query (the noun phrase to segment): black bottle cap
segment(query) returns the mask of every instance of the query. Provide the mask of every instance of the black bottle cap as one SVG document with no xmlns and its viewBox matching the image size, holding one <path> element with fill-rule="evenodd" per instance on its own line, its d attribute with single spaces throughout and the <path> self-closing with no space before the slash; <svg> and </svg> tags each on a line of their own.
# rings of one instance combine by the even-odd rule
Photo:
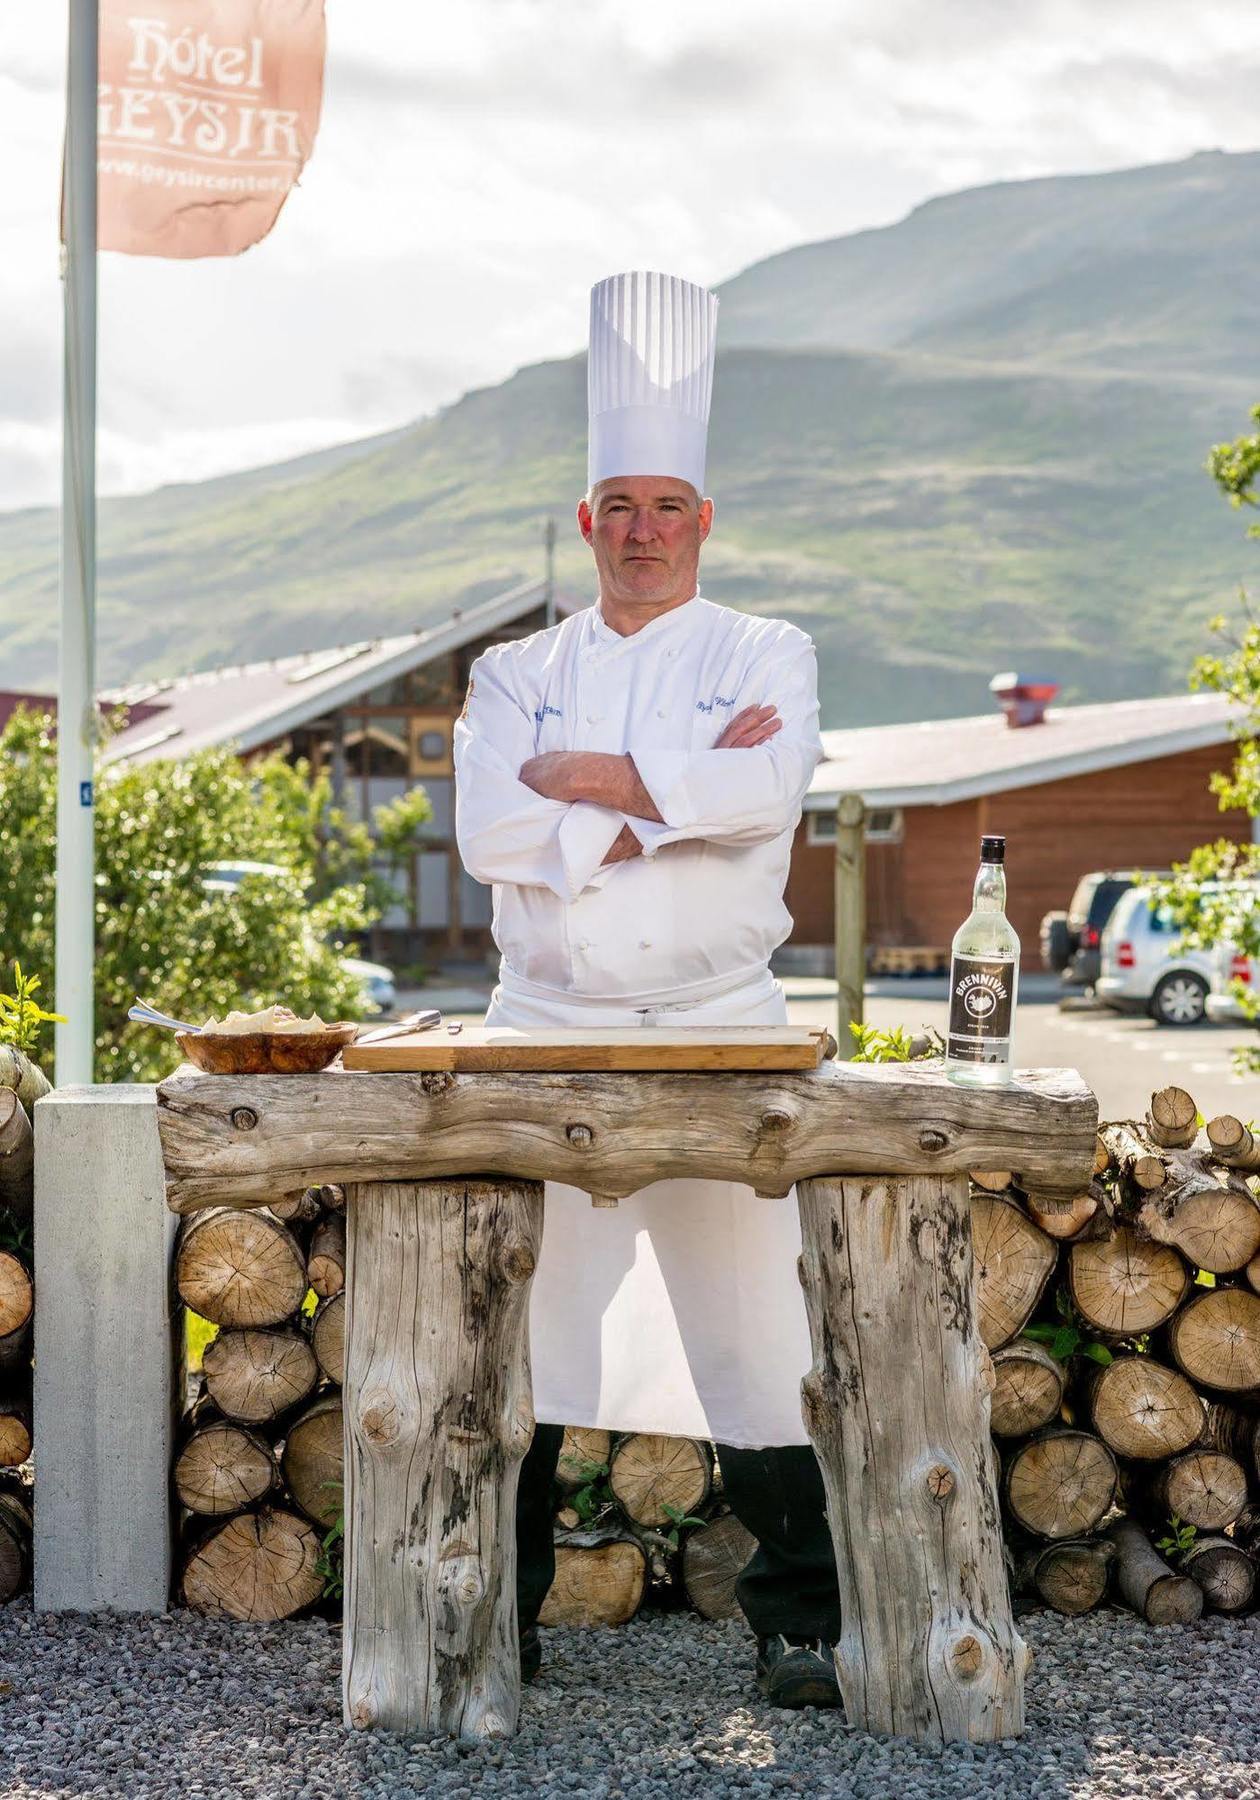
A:
<svg viewBox="0 0 1260 1800">
<path fill-rule="evenodd" d="M 981 841 L 981 862 L 1000 864 L 1004 862 L 1005 850 L 1005 837 L 1001 835 L 983 835 Z"/>
</svg>

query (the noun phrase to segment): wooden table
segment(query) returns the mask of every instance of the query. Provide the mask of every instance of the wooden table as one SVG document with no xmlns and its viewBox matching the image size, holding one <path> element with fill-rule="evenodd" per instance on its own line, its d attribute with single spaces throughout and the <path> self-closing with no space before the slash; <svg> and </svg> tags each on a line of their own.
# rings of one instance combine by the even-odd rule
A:
<svg viewBox="0 0 1260 1800">
<path fill-rule="evenodd" d="M 357 1074 L 218 1076 L 180 1071 L 157 1090 L 168 1204 L 182 1214 L 214 1205 L 249 1207 L 323 1181 L 347 1184 L 349 1239 L 346 1377 L 344 1715 L 349 1726 L 440 1729 L 472 1739 L 515 1731 L 520 1695 L 515 1598 L 514 1502 L 519 1466 L 533 1431 L 527 1336 L 529 1291 L 541 1237 L 544 1180 L 570 1182 L 609 1203 L 669 1175 L 748 1182 L 772 1204 L 796 1186 L 804 1243 L 800 1268 L 815 1360 L 802 1385 L 804 1420 L 822 1469 L 838 1566 L 843 1623 L 835 1660 L 848 1717 L 857 1727 L 930 1741 L 1002 1739 L 1022 1731 L 1025 1652 L 1009 1604 L 974 1297 L 967 1170 L 1013 1168 L 1031 1192 L 1064 1200 L 1087 1185 L 1094 1153 L 1097 1103 L 1074 1070 L 1023 1071 L 1006 1090 L 965 1090 L 923 1066 L 826 1064 L 811 1073 Z"/>
</svg>

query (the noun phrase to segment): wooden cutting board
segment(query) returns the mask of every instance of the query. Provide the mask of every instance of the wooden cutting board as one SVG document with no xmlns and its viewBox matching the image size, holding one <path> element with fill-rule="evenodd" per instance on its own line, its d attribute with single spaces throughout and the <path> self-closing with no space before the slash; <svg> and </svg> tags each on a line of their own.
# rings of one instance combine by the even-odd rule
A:
<svg viewBox="0 0 1260 1800">
<path fill-rule="evenodd" d="M 824 1029 L 799 1027 L 643 1028 L 526 1031 L 508 1027 L 473 1025 L 451 1034 L 444 1026 L 383 1041 L 348 1046 L 341 1055 L 344 1069 L 363 1071 L 525 1072 L 738 1070 L 773 1071 L 816 1069 L 827 1054 L 834 1054 L 834 1041 Z"/>
</svg>

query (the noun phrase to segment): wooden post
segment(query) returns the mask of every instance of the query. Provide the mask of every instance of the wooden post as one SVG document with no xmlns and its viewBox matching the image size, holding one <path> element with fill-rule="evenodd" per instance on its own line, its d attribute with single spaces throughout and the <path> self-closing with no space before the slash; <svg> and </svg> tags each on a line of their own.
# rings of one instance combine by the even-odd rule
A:
<svg viewBox="0 0 1260 1800">
<path fill-rule="evenodd" d="M 840 1582 L 842 1632 L 834 1655 L 848 1719 L 858 1729 L 931 1741 L 995 1741 L 1021 1732 L 1026 1647 L 1014 1628 L 1006 1578 L 974 1293 L 967 1180 L 958 1176 L 918 1175 L 900 1179 L 821 1176 L 797 1183 L 803 1240 L 801 1271 L 815 1360 L 802 1388 L 804 1420 L 822 1467 Z"/>
<path fill-rule="evenodd" d="M 845 793 L 837 800 L 835 859 L 835 970 L 838 990 L 837 1055 L 844 1061 L 852 1055 L 854 1044 L 849 1025 L 864 1021 L 865 941 L 866 937 L 865 826 L 865 806 L 861 794 Z"/>
<path fill-rule="evenodd" d="M 468 1739 L 510 1735 L 516 1728 L 520 1691 L 516 1598 L 515 1501 L 519 1465 L 534 1431 L 528 1353 L 528 1294 L 541 1238 L 543 1189 L 539 1183 L 463 1179 L 414 1183 L 365 1183 L 349 1192 L 345 1409 L 346 1590 L 343 1651 L 343 1706 L 348 1725 L 444 1731 Z"/>
</svg>

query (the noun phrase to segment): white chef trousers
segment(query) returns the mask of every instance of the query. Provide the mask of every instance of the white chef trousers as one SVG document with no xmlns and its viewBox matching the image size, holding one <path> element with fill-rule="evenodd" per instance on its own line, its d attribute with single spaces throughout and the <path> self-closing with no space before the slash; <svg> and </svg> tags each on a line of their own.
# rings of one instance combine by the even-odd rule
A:
<svg viewBox="0 0 1260 1800">
<path fill-rule="evenodd" d="M 593 1208 L 588 1193 L 564 1184 L 546 1183 L 543 1243 L 532 1290 L 530 1332 L 535 1414 L 543 1422 L 698 1437 L 747 1448 L 805 1443 L 799 1385 L 811 1362 L 808 1328 L 797 1272 L 800 1230 L 794 1190 L 786 1199 L 761 1199 L 747 1186 L 717 1180 L 675 1179 L 655 1183 L 606 1210 Z M 716 995 L 638 1009 L 544 990 L 504 969 L 487 1011 L 486 1024 L 544 1028 L 784 1024 L 787 1010 L 782 988 L 765 968 Z"/>
</svg>

